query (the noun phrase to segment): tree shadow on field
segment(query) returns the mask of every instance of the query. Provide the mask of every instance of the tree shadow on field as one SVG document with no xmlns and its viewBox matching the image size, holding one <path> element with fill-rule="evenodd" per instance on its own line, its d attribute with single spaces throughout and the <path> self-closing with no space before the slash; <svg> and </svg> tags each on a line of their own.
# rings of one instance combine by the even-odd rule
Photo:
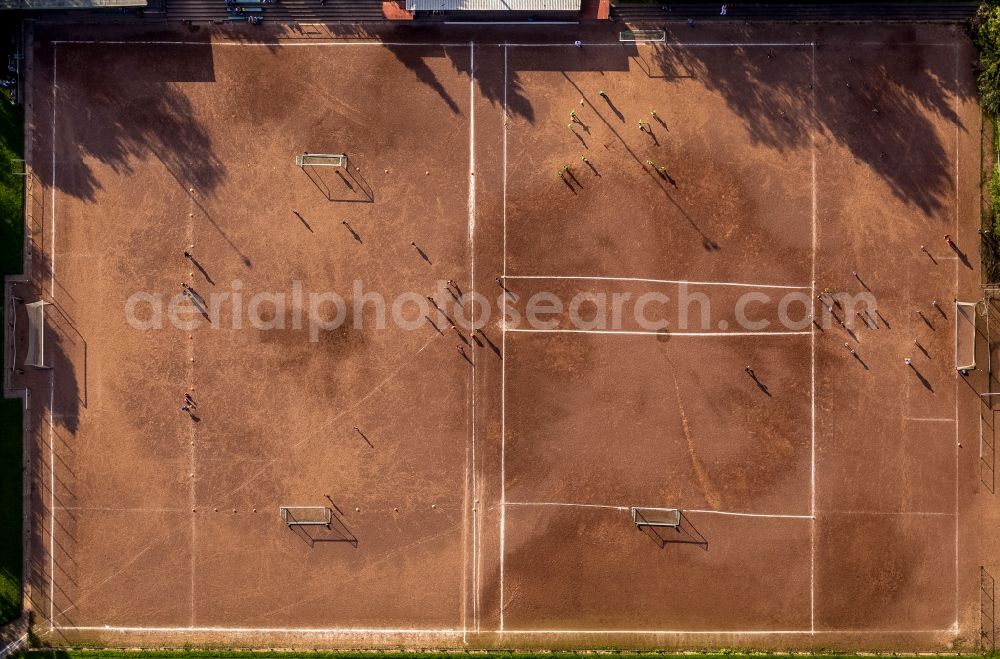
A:
<svg viewBox="0 0 1000 659">
<path fill-rule="evenodd" d="M 63 44 L 39 49 L 35 69 L 47 76 L 56 75 L 54 115 L 57 165 L 54 181 L 58 189 L 77 198 L 93 202 L 102 188 L 100 168 L 106 167 L 122 178 L 132 175 L 138 162 L 158 159 L 185 190 L 193 189 L 200 193 L 212 192 L 225 179 L 226 167 L 216 154 L 216 145 L 197 116 L 187 91 L 175 83 L 194 82 L 215 82 L 213 48 L 208 43 L 202 45 L 144 46 L 140 48 L 116 48 L 105 45 Z"/>
<path fill-rule="evenodd" d="M 86 380 L 86 340 L 77 328 L 72 311 L 77 302 L 52 276 L 52 269 L 44 250 L 34 242 L 33 233 L 29 231 L 28 240 L 32 250 L 31 281 L 17 282 L 12 293 L 25 303 L 12 302 L 11 307 L 15 328 L 11 384 L 14 389 L 26 388 L 30 391 L 32 404 L 24 416 L 26 439 L 33 447 L 27 478 L 30 482 L 31 547 L 27 573 L 22 576 L 26 583 L 47 583 L 51 575 L 60 624 L 75 625 L 70 609 L 75 605 L 79 567 L 76 562 L 77 524 L 71 508 L 77 504 L 77 491 L 80 417 L 82 408 L 87 407 Z M 49 369 L 41 369 L 26 364 L 29 324 L 25 305 L 38 300 L 50 302 L 44 309 L 44 342 L 42 357 Z M 49 588 L 29 590 L 33 605 L 48 607 Z M 52 298 L 49 287 L 54 284 L 56 298 Z M 52 506 L 63 509 L 56 514 Z"/>
<path fill-rule="evenodd" d="M 502 106 L 506 100 L 508 112 L 513 116 L 522 117 L 534 121 L 534 113 L 531 105 L 524 93 L 516 73 L 511 69 L 505 86 L 503 67 L 503 49 L 496 47 L 477 46 L 475 70 L 471 72 L 474 76 L 477 89 L 493 106 Z M 430 59 L 447 57 L 454 71 L 468 77 L 470 73 L 471 53 L 469 46 L 414 46 L 387 45 L 387 47 L 399 61 L 415 74 L 418 80 L 433 89 L 442 99 L 453 113 L 461 114 L 468 94 L 453 98 L 428 63 Z M 442 35 L 441 40 L 448 41 L 448 37 Z M 422 33 L 422 38 L 429 38 L 426 33 Z"/>
<path fill-rule="evenodd" d="M 657 46 L 652 58 L 658 70 L 684 71 L 710 91 L 721 95 L 729 109 L 740 118 L 752 142 L 783 152 L 810 148 L 813 133 L 818 135 L 818 144 L 825 142 L 845 147 L 856 160 L 866 165 L 880 177 L 899 200 L 929 215 L 945 208 L 954 195 L 952 152 L 954 145 L 953 129 L 968 130 L 954 111 L 955 100 L 967 98 L 971 92 L 956 81 L 956 52 L 952 46 L 913 46 L 906 42 L 917 38 L 913 32 L 904 39 L 877 47 L 853 47 L 849 44 L 811 45 L 784 47 L 755 46 L 727 48 Z M 668 31 L 667 43 L 678 39 Z M 678 79 L 666 79 L 666 84 L 678 84 Z"/>
<path fill-rule="evenodd" d="M 453 114 L 460 114 L 461 110 L 459 105 L 444 86 L 426 60 L 434 58 L 449 58 L 455 67 L 456 63 L 455 56 L 460 52 L 465 53 L 466 58 L 470 49 L 458 47 L 453 48 L 437 46 L 391 45 L 387 48 L 402 64 L 416 76 L 417 80 L 429 87 L 439 95 Z"/>
</svg>

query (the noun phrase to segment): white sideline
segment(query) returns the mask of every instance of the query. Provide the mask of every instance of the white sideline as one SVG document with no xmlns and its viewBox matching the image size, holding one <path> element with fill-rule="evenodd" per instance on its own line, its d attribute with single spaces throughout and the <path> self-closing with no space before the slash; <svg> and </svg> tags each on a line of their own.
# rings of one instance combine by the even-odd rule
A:
<svg viewBox="0 0 1000 659">
<path fill-rule="evenodd" d="M 655 41 L 641 42 L 582 42 L 582 47 L 616 47 L 623 48 L 628 46 L 645 45 L 665 46 L 674 48 L 695 47 L 704 47 L 708 48 L 719 47 L 800 47 L 813 46 L 814 42 L 751 42 L 747 43 L 727 42 L 677 42 Z M 566 43 L 511 43 L 510 46 L 528 48 L 567 47 L 576 47 L 576 43 L 568 42 Z"/>
<path fill-rule="evenodd" d="M 154 633 L 231 633 L 235 634 L 252 633 L 327 634 L 382 634 L 393 635 L 432 634 L 454 636 L 461 636 L 464 631 L 460 629 L 424 629 L 416 628 L 412 629 L 374 628 L 293 628 L 265 627 L 256 628 L 250 627 L 218 627 L 206 626 L 202 627 L 190 626 L 186 627 L 132 626 L 59 626 L 54 629 L 65 631 L 92 631 Z"/>
<path fill-rule="evenodd" d="M 810 469 L 811 484 L 810 489 L 810 510 L 813 520 L 810 530 L 810 625 L 811 631 L 815 632 L 815 541 L 816 531 L 815 526 L 816 504 L 816 341 L 815 324 L 810 324 L 810 361 L 811 380 L 810 411 L 811 438 L 810 449 L 811 458 Z M 816 260 L 818 235 L 817 230 L 817 159 L 815 131 L 817 114 L 816 97 L 816 47 L 813 43 L 811 50 L 811 103 L 813 127 L 810 133 L 811 163 L 811 275 L 810 308 L 812 318 L 816 317 L 815 305 L 816 299 Z"/>
<path fill-rule="evenodd" d="M 804 290 L 812 286 L 785 285 L 741 283 L 733 282 L 677 280 L 628 277 L 591 276 L 531 275 L 505 275 L 505 279 L 544 280 L 574 280 L 597 281 L 615 281 L 664 284 L 681 284 L 703 286 L 729 286 L 733 287 Z"/>
<path fill-rule="evenodd" d="M 797 630 L 640 630 L 510 630 L 504 633 L 513 634 L 545 634 L 628 635 L 802 635 L 825 634 L 932 634 L 953 633 L 953 628 L 942 629 L 884 630 L 845 630 L 841 629 L 821 630 L 814 631 L 809 629 Z"/>
<path fill-rule="evenodd" d="M 297 42 L 292 40 L 260 42 L 214 42 L 171 40 L 78 40 L 60 39 L 49 41 L 55 45 L 63 44 L 76 45 L 175 45 L 213 47 L 317 47 L 340 46 L 383 46 L 398 47 L 402 46 L 445 47 L 463 48 L 469 43 L 433 42 L 396 42 L 365 40 L 348 41 L 344 40 Z M 809 46 L 824 45 L 816 42 L 667 42 L 650 42 L 670 48 L 783 48 L 803 48 Z M 507 47 L 538 48 L 566 48 L 575 47 L 575 43 L 505 43 L 483 42 L 480 46 L 493 45 Z M 896 47 L 954 47 L 955 43 L 931 42 L 909 42 L 892 44 Z M 824 44 L 830 46 L 857 46 L 884 47 L 886 42 L 856 42 L 848 44 Z M 622 42 L 586 42 L 581 45 L 587 47 L 623 47 Z M 635 42 L 628 45 L 641 45 L 643 42 Z M 531 25 L 528 23 L 519 23 L 519 25 Z M 534 25 L 542 24 L 536 21 Z"/>
<path fill-rule="evenodd" d="M 960 627 L 959 578 L 959 457 L 960 436 L 959 429 L 959 395 L 961 378 L 955 377 L 954 405 L 955 443 L 954 456 L 954 544 L 955 557 L 954 561 L 955 581 L 955 621 L 953 626 L 957 635 Z M 959 164 L 961 132 L 961 124 L 956 120 L 955 124 L 954 167 L 954 193 L 953 232 L 958 236 L 959 220 Z M 961 64 L 961 49 L 956 41 L 953 45 L 955 58 L 954 67 L 954 90 L 952 108 L 955 117 L 960 117 L 958 95 Z M 956 257 L 954 269 L 954 291 L 957 296 L 959 281 L 959 263 Z M 955 339 L 956 349 L 953 363 L 957 363 L 957 326 Z"/>
<path fill-rule="evenodd" d="M 55 536 L 55 504 L 54 489 L 55 485 L 54 444 L 54 426 L 55 420 L 54 401 L 55 371 L 53 368 L 49 375 L 50 400 L 49 409 L 49 445 L 50 495 L 49 580 L 49 633 L 54 629 L 54 558 Z M 50 299 L 54 302 L 56 255 L 55 225 L 56 179 L 57 74 L 58 47 L 53 45 L 52 96 L 51 172 L 50 233 L 51 237 L 50 262 Z"/>
<path fill-rule="evenodd" d="M 278 46 L 301 47 L 354 46 L 389 46 L 393 47 L 407 46 L 444 47 L 464 48 L 468 46 L 469 42 L 459 43 L 427 43 L 405 42 L 361 41 L 321 41 L 301 43 L 289 41 L 257 42 L 250 43 L 225 41 L 219 42 L 182 41 L 160 40 L 139 40 L 135 41 L 113 40 L 52 40 L 52 44 L 89 45 L 169 45 L 215 47 L 238 47 L 242 46 L 265 47 L 273 48 Z"/>
<path fill-rule="evenodd" d="M 474 237 L 476 224 L 475 147 L 475 43 L 470 40 L 469 95 L 469 151 L 468 192 L 468 220 L 470 263 L 470 282 L 469 287 L 471 298 L 475 301 L 475 246 Z M 479 598 L 479 513 L 478 506 L 473 505 L 471 513 L 472 555 L 472 582 L 473 600 L 472 604 L 473 624 L 478 632 L 479 626 L 478 612 Z M 473 502 L 477 499 L 476 432 L 476 358 L 474 349 L 472 353 L 471 398 L 471 481 Z M 474 302 L 471 306 L 471 322 L 474 329 L 477 306 Z"/>
<path fill-rule="evenodd" d="M 504 563 L 505 541 L 505 423 L 506 362 L 508 355 L 506 349 L 506 310 L 502 310 L 501 323 L 501 427 L 500 480 L 499 565 L 499 599 L 498 603 L 499 633 L 503 635 L 504 625 Z M 502 285 L 506 286 L 507 244 L 507 159 L 508 139 L 507 132 L 508 110 L 508 47 L 504 44 L 504 69 L 502 131 L 502 205 L 503 228 L 502 247 Z M 504 290 L 505 302 L 506 307 L 506 294 Z"/>
<path fill-rule="evenodd" d="M 628 511 L 633 507 L 652 509 L 657 509 L 657 506 L 645 506 L 641 505 L 631 506 L 561 502 L 505 502 L 505 506 L 541 507 L 545 506 L 587 508 L 606 509 L 621 511 Z M 814 519 L 811 515 L 776 514 L 750 513 L 702 509 L 689 509 L 683 508 L 682 513 L 712 514 L 730 516 L 768 518 L 795 519 Z"/>
<path fill-rule="evenodd" d="M 62 631 L 129 633 L 229 633 L 233 634 L 256 633 L 319 634 L 327 635 L 352 634 L 411 635 L 418 634 L 449 636 L 462 636 L 462 629 L 437 629 L 321 628 L 257 628 L 235 627 L 164 627 L 106 626 L 61 626 L 54 629 Z M 799 635 L 821 634 L 834 635 L 859 634 L 954 634 L 954 628 L 940 629 L 835 629 L 811 631 L 807 629 L 799 630 L 592 630 L 552 629 L 488 630 L 487 633 L 530 635 L 563 635 L 567 634 L 594 635 Z"/>
<path fill-rule="evenodd" d="M 781 336 L 810 335 L 811 331 L 786 331 L 764 332 L 674 332 L 611 330 L 554 329 L 511 328 L 505 331 L 509 332 L 532 333 L 575 333 L 621 335 L 647 335 L 677 337 L 703 337 L 707 336 L 716 337 L 759 336 Z"/>
</svg>

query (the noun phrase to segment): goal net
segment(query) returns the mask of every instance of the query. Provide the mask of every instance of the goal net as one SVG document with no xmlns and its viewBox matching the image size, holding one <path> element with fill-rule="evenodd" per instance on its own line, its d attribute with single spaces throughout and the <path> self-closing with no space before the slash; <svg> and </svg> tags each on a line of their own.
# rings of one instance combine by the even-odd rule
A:
<svg viewBox="0 0 1000 659">
<path fill-rule="evenodd" d="M 50 368 L 45 362 L 44 335 L 44 308 L 48 303 L 44 301 L 38 301 L 25 305 L 28 321 L 28 346 L 25 364 L 36 368 Z"/>
<path fill-rule="evenodd" d="M 347 167 L 348 159 L 347 154 L 319 154 L 306 153 L 296 156 L 296 165 L 300 167 L 313 166 Z"/>
<path fill-rule="evenodd" d="M 680 526 L 682 515 L 680 509 L 652 508 L 646 508 L 632 507 L 631 511 L 633 523 L 638 527 L 661 527 L 676 528 Z"/>
<path fill-rule="evenodd" d="M 290 527 L 295 526 L 314 525 L 329 526 L 332 520 L 332 512 L 329 508 L 320 506 L 283 506 L 279 508 L 282 521 Z"/>
<path fill-rule="evenodd" d="M 957 370 L 973 370 L 977 368 L 976 353 L 977 319 L 977 308 L 985 304 L 980 302 L 963 302 L 955 300 L 955 309 L 956 328 L 955 337 L 955 366 Z"/>
<path fill-rule="evenodd" d="M 664 30 L 628 30 L 619 32 L 619 41 L 631 43 L 640 42 L 665 42 L 666 35 Z"/>
</svg>

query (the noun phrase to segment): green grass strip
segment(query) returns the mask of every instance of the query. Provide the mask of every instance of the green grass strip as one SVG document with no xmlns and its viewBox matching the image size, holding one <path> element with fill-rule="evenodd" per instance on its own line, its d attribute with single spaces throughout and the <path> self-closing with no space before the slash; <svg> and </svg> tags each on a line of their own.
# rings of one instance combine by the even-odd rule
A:
<svg viewBox="0 0 1000 659">
<path fill-rule="evenodd" d="M 0 398 L 0 624 L 18 618 L 21 608 L 20 600 L 22 557 L 22 402 L 16 399 L 10 400 Z M 0 275 L 21 273 L 23 268 L 23 177 L 16 174 L 14 160 L 23 158 L 23 115 L 21 107 L 12 105 L 4 93 L 0 98 Z M 4 321 L 0 306 L 0 322 Z"/>
</svg>

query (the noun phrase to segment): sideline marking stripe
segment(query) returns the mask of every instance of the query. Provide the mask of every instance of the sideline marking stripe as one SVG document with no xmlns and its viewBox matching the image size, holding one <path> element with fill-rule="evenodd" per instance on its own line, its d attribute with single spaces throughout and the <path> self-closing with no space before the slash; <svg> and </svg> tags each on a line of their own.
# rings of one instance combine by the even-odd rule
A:
<svg viewBox="0 0 1000 659">
<path fill-rule="evenodd" d="M 76 631 L 93 631 L 155 633 L 161 632 L 172 633 L 186 632 L 193 633 L 281 633 L 308 634 L 431 634 L 455 636 L 460 636 L 464 633 L 462 629 L 427 629 L 333 628 L 277 628 L 263 627 L 259 628 L 247 627 L 156 627 L 129 626 L 58 626 L 55 630 Z"/>
<path fill-rule="evenodd" d="M 65 44 L 74 45 L 177 45 L 211 47 L 316 47 L 339 46 L 413 46 L 465 48 L 469 43 L 431 42 L 339 41 L 311 41 L 304 43 L 292 40 L 250 43 L 157 40 L 139 40 L 135 41 L 113 40 L 64 40 L 50 40 L 53 45 Z M 885 47 L 886 42 L 859 42 L 847 44 L 814 42 L 652 42 L 646 45 L 662 45 L 674 48 L 746 48 L 777 47 L 800 48 L 819 45 L 856 47 L 860 46 Z M 484 43 L 479 46 L 505 46 L 527 48 L 568 48 L 575 47 L 574 43 Z M 955 43 L 923 42 L 893 43 L 893 47 L 954 47 Z M 591 47 L 623 47 L 622 42 L 607 42 L 593 43 L 587 42 L 582 46 Z M 642 45 L 643 42 L 636 42 L 629 45 Z"/>
<path fill-rule="evenodd" d="M 507 327 L 507 312 L 503 310 L 500 320 L 500 406 L 500 580 L 499 618 L 500 634 L 503 635 L 503 612 L 504 544 L 507 527 L 507 517 L 504 505 L 507 501 Z M 501 127 L 503 131 L 503 262 L 501 266 L 501 286 L 506 286 L 507 274 L 507 104 L 507 80 L 508 70 L 507 57 L 508 51 L 507 44 L 503 45 L 503 111 Z M 503 291 L 504 307 L 507 307 L 507 292 Z"/>
<path fill-rule="evenodd" d="M 712 281 L 701 281 L 679 280 L 660 279 L 628 277 L 592 276 L 529 275 L 505 275 L 505 279 L 541 280 L 543 279 L 562 280 L 624 281 L 629 282 L 673 284 L 683 284 L 705 286 L 728 286 L 735 287 L 803 290 L 811 289 L 811 286 L 802 286 L 744 283 Z"/>
<path fill-rule="evenodd" d="M 305 634 L 381 634 L 388 635 L 421 634 L 448 636 L 462 636 L 462 629 L 395 629 L 333 628 L 329 629 L 311 628 L 237 628 L 215 627 L 139 627 L 117 626 L 62 626 L 54 628 L 61 631 L 163 633 L 282 633 Z M 503 634 L 542 635 L 583 634 L 592 635 L 769 635 L 852 634 L 953 634 L 953 628 L 943 629 L 900 629 L 894 630 L 872 629 L 854 630 L 836 629 L 811 631 L 807 629 L 801 630 L 591 630 L 505 630 Z M 497 629 L 486 633 L 500 633 Z"/>
<path fill-rule="evenodd" d="M 49 628 L 50 634 L 54 627 L 54 559 L 55 537 L 55 502 L 54 425 L 55 421 L 54 402 L 55 369 L 50 371 L 49 383 L 50 393 L 49 416 L 49 456 L 50 478 L 50 520 L 49 551 L 50 555 L 49 576 Z M 51 236 L 50 273 L 50 299 L 54 302 L 54 294 L 56 263 L 55 217 L 56 191 L 56 152 L 57 100 L 57 61 L 58 47 L 53 45 L 52 92 L 51 177 L 51 217 L 50 232 Z"/>
<path fill-rule="evenodd" d="M 689 513 L 747 517 L 776 518 L 789 519 L 812 519 L 812 515 L 773 514 L 757 513 L 748 513 L 724 511 L 701 509 L 689 509 L 681 508 L 682 512 Z M 503 505 L 510 506 L 537 507 L 550 506 L 607 509 L 621 511 L 629 511 L 632 506 L 624 506 L 561 502 L 508 502 Z M 637 507 L 650 509 L 665 509 L 657 506 L 634 506 Z"/>
<path fill-rule="evenodd" d="M 680 48 L 687 47 L 731 47 L 735 48 L 744 47 L 804 47 L 813 45 L 813 42 L 775 42 L 771 43 L 765 42 L 740 43 L 720 42 L 674 42 L 652 41 L 650 42 L 598 42 L 594 43 L 584 42 L 581 46 L 588 47 L 615 47 L 624 48 L 639 45 L 654 46 L 663 46 Z M 568 48 L 577 46 L 572 42 L 566 43 L 513 43 L 508 45 L 518 47 L 561 47 Z"/>
<path fill-rule="evenodd" d="M 953 625 L 956 635 L 960 628 L 959 575 L 959 487 L 960 467 L 959 446 L 960 442 L 959 423 L 959 395 L 961 378 L 956 376 L 954 394 L 955 400 L 954 411 L 955 434 L 954 465 L 954 542 L 955 558 L 954 562 L 955 580 L 955 621 Z M 959 165 L 961 133 L 961 122 L 955 121 L 954 170 L 954 190 L 955 194 L 953 220 L 953 232 L 958 236 L 959 222 Z M 959 118 L 959 81 L 961 66 L 961 50 L 957 41 L 953 45 L 955 58 L 953 102 L 952 103 L 954 116 Z M 954 271 L 954 292 L 958 294 L 960 267 L 956 257 Z M 953 325 L 956 335 L 954 343 L 956 352 L 952 356 L 957 364 L 957 327 Z"/>
<path fill-rule="evenodd" d="M 470 40 L 469 45 L 470 62 L 469 73 L 469 154 L 468 185 L 468 221 L 470 260 L 470 281 L 469 288 L 473 301 L 475 297 L 475 249 L 474 238 L 476 222 L 475 188 L 475 42 Z M 479 511 L 474 505 L 471 512 L 472 556 L 472 582 L 473 598 L 472 607 L 474 628 L 479 631 L 479 538 L 478 529 Z M 471 475 L 472 497 L 474 501 L 478 497 L 477 486 L 476 448 L 476 357 L 474 349 L 472 355 L 471 384 Z M 477 305 L 473 304 L 471 308 L 471 320 L 475 329 L 475 316 Z"/>
<path fill-rule="evenodd" d="M 370 41 L 325 41 L 302 43 L 293 41 L 261 42 L 248 43 L 224 41 L 198 42 L 185 41 L 153 40 L 126 41 L 120 40 L 52 40 L 52 44 L 89 45 L 173 45 L 215 47 L 238 47 L 242 46 L 259 47 L 274 47 L 278 46 L 301 47 L 350 46 L 416 46 L 466 48 L 470 42 L 454 43 L 396 42 Z"/>
<path fill-rule="evenodd" d="M 811 631 L 815 632 L 815 542 L 816 530 L 815 526 L 816 504 L 816 335 L 815 322 L 810 325 L 811 340 L 810 345 L 811 379 L 810 413 L 811 435 L 810 451 L 811 455 L 810 473 L 811 477 L 810 502 L 810 512 L 814 519 L 810 529 L 810 623 Z M 812 318 L 816 318 L 815 304 L 816 300 L 817 208 L 817 158 L 815 133 L 817 122 L 816 89 L 816 47 L 814 42 L 811 49 L 811 105 L 813 126 L 810 132 L 811 152 L 811 275 L 810 310 Z"/>
<path fill-rule="evenodd" d="M 786 331 L 764 332 L 677 332 L 641 331 L 611 330 L 550 329 L 513 328 L 505 330 L 509 332 L 530 333 L 575 333 L 621 335 L 647 335 L 677 337 L 725 337 L 748 336 L 803 336 L 810 335 L 811 331 Z"/>
<path fill-rule="evenodd" d="M 507 351 L 506 350 L 507 316 L 504 309 L 501 319 L 501 357 L 501 432 L 500 479 L 499 564 L 499 632 L 502 636 L 504 628 L 504 563 L 505 541 L 505 505 L 506 500 L 505 481 L 505 415 Z M 503 229 L 502 286 L 506 285 L 507 245 L 507 152 L 508 138 L 507 134 L 508 108 L 508 47 L 504 44 L 504 72 L 503 95 L 502 131 L 502 193 Z M 503 294 L 506 307 L 507 294 L 505 290 Z"/>
</svg>

